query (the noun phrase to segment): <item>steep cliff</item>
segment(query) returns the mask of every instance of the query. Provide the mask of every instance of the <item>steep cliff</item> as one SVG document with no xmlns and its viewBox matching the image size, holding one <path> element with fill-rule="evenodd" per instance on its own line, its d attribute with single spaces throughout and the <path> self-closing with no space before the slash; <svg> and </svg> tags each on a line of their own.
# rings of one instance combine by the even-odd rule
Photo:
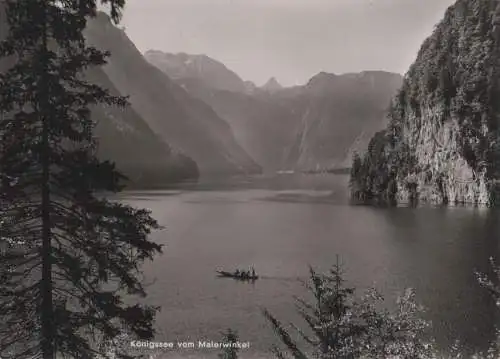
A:
<svg viewBox="0 0 500 359">
<path fill-rule="evenodd" d="M 448 9 L 443 20 L 439 23 L 430 37 L 425 40 L 414 63 L 406 74 L 403 85 L 390 107 L 388 128 L 372 139 L 370 148 L 363 159 L 355 158 L 352 175 L 353 194 L 360 199 L 387 199 L 398 202 L 417 201 L 440 203 L 469 203 L 494 205 L 499 201 L 497 180 L 500 173 L 500 136 L 499 127 L 500 105 L 500 8 L 497 0 L 459 0 Z"/>
<path fill-rule="evenodd" d="M 132 106 L 147 123 L 156 135 L 176 149 L 196 161 L 202 175 L 221 175 L 251 173 L 259 173 L 261 169 L 236 141 L 229 125 L 214 112 L 212 108 L 203 102 L 191 96 L 180 86 L 169 78 L 158 69 L 147 62 L 124 32 L 113 25 L 107 15 L 101 13 L 89 23 L 85 34 L 89 43 L 100 49 L 111 51 L 111 56 L 107 65 L 102 69 L 120 93 L 128 96 Z"/>
<path fill-rule="evenodd" d="M 200 99 L 211 106 L 219 116 L 229 123 L 237 141 L 266 172 L 273 172 L 282 167 L 288 148 L 294 139 L 296 121 L 294 119 L 293 109 L 286 103 L 281 104 L 266 93 L 262 92 L 258 89 L 251 95 L 237 92 L 218 90 L 194 80 L 184 79 L 177 81 L 193 96 Z"/>
<path fill-rule="evenodd" d="M 192 159 L 175 152 L 167 143 L 157 136 L 131 106 L 121 108 L 99 105 L 92 108 L 92 117 L 97 123 L 94 134 L 98 140 L 98 157 L 103 160 L 112 160 L 117 166 L 129 179 L 128 185 L 138 187 L 160 186 L 187 179 L 196 179 L 199 175 L 196 163 Z M 91 68 L 85 74 L 88 81 L 108 89 L 114 95 L 121 95 L 101 68 Z M 0 40 L 6 36 L 8 30 L 4 1 L 0 0 Z M 0 58 L 0 73 L 7 71 L 16 61 L 12 58 Z"/>
<path fill-rule="evenodd" d="M 190 158 L 177 152 L 158 136 L 153 131 L 131 106 L 122 108 L 99 106 L 93 109 L 92 116 L 96 122 L 95 135 L 99 142 L 97 155 L 102 159 L 114 161 L 119 169 L 130 178 L 129 186 L 140 187 L 161 186 L 188 179 L 196 179 L 199 175 L 197 164 Z M 121 95 L 118 91 L 100 68 L 94 68 L 86 72 L 87 80 L 107 89 L 114 95 Z"/>
</svg>

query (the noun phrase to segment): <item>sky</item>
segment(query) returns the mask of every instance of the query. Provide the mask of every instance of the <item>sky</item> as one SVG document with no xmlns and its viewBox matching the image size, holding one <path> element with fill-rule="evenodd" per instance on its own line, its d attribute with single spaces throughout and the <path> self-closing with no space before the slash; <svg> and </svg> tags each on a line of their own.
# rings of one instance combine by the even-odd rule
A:
<svg viewBox="0 0 500 359">
<path fill-rule="evenodd" d="M 383 70 L 404 74 L 414 60 L 424 39 L 432 33 L 434 27 L 443 17 L 447 7 L 453 4 L 455 0 L 127 0 L 122 22 L 127 34 L 142 53 L 151 49 L 174 53 L 205 54 L 223 63 L 245 80 L 249 80 L 261 85 L 274 76 L 282 85 L 289 86 L 306 83 L 311 77 L 322 71 L 338 74 L 371 70 Z"/>
</svg>

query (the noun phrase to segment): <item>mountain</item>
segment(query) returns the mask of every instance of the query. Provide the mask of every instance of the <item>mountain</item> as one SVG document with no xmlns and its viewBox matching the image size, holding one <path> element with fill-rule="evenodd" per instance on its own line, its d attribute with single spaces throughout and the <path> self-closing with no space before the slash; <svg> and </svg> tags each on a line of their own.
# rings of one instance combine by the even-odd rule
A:
<svg viewBox="0 0 500 359">
<path fill-rule="evenodd" d="M 245 81 L 244 83 L 245 87 L 245 91 L 244 92 L 248 94 L 254 94 L 258 89 L 258 87 L 251 81 Z"/>
<path fill-rule="evenodd" d="M 102 68 L 113 84 L 122 94 L 130 96 L 129 100 L 133 107 L 155 133 L 174 148 L 197 162 L 201 175 L 221 175 L 251 173 L 258 173 L 262 170 L 239 145 L 236 141 L 229 125 L 216 114 L 213 109 L 202 101 L 193 97 L 161 71 L 147 62 L 124 32 L 113 25 L 107 15 L 101 13 L 89 22 L 86 32 L 87 42 L 100 49 L 109 50 L 112 54 L 107 65 Z"/>
<path fill-rule="evenodd" d="M 189 158 L 173 151 L 167 143 L 157 136 L 131 106 L 123 108 L 97 106 L 92 109 L 92 116 L 97 122 L 94 135 L 99 139 L 98 156 L 101 160 L 112 160 L 123 173 L 129 177 L 128 186 L 158 186 L 187 179 L 195 179 L 198 175 L 198 169 L 196 163 Z M 92 68 L 85 73 L 88 81 L 109 89 L 113 95 L 120 95 L 101 68 Z M 4 2 L 0 0 L 0 34 L 6 34 L 8 30 L 4 9 Z M 0 62 L 0 73 L 6 71 L 14 64 L 14 60 L 2 58 Z"/>
<path fill-rule="evenodd" d="M 184 53 L 173 54 L 155 50 L 150 50 L 144 53 L 145 59 L 157 67 L 174 80 L 183 79 L 197 79 L 219 90 L 225 90 L 235 92 L 247 92 L 247 85 L 237 74 L 230 70 L 223 64 L 205 55 L 191 55 Z"/>
<path fill-rule="evenodd" d="M 267 92 L 272 93 L 276 92 L 282 89 L 283 88 L 276 79 L 275 77 L 271 77 L 261 88 L 261 89 Z"/>
<path fill-rule="evenodd" d="M 263 168 L 265 172 L 274 172 L 282 167 L 288 148 L 294 139 L 294 112 L 288 103 L 280 103 L 266 93 L 261 93 L 257 90 L 252 95 L 227 91 L 220 91 L 197 84 L 184 82 L 183 83 L 191 94 L 207 103 L 224 119 L 230 124 L 238 142 Z"/>
<path fill-rule="evenodd" d="M 306 85 L 298 89 L 293 89 L 288 102 L 297 106 L 298 122 L 295 132 L 295 139 L 289 151 L 286 161 L 287 167 L 311 170 L 344 167 L 354 151 L 364 149 L 368 142 L 367 137 L 372 135 L 386 124 L 385 115 L 388 104 L 402 83 L 402 77 L 398 74 L 379 71 L 367 71 L 362 73 L 337 75 L 322 72 L 313 77 Z"/>
<path fill-rule="evenodd" d="M 253 91 L 237 92 L 219 89 L 208 81 L 191 77 L 179 77 L 175 80 L 192 95 L 210 105 L 218 115 L 230 124 L 237 140 L 242 146 L 268 173 L 283 169 L 310 170 L 348 166 L 353 152 L 365 150 L 371 136 L 386 125 L 385 112 L 390 101 L 403 81 L 399 74 L 372 71 L 355 74 L 336 75 L 323 72 L 313 77 L 306 85 L 287 88 L 283 88 L 272 78 L 268 83 L 268 91 L 262 88 L 254 88 Z"/>
<path fill-rule="evenodd" d="M 500 6 L 497 0 L 459 0 L 447 10 L 443 19 L 436 27 L 432 35 L 424 41 L 416 58 L 405 77 L 403 85 L 393 102 L 389 111 L 390 122 L 387 128 L 372 138 L 368 151 L 364 157 L 356 159 L 352 172 L 353 195 L 362 200 L 373 200 L 399 202 L 468 203 L 497 205 L 499 197 L 498 179 L 500 174 L 500 133 L 499 128 L 500 102 Z"/>
<path fill-rule="evenodd" d="M 130 105 L 123 109 L 112 107 L 98 106 L 92 110 L 92 117 L 98 122 L 94 133 L 99 141 L 98 155 L 101 159 L 114 161 L 119 169 L 128 176 L 131 181 L 130 186 L 141 187 L 159 186 L 188 179 L 196 179 L 200 174 L 196 163 L 190 158 L 177 152 L 152 131 L 146 123 Z M 118 91 L 100 68 L 94 68 L 86 72 L 87 80 L 102 87 L 107 88 L 114 95 L 121 95 Z"/>
</svg>

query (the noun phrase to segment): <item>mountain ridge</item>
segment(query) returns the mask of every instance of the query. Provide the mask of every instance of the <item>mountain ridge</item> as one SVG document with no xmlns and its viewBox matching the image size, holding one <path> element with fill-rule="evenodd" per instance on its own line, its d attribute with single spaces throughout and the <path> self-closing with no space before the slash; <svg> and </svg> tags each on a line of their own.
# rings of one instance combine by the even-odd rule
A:
<svg viewBox="0 0 500 359">
<path fill-rule="evenodd" d="M 86 38 L 95 47 L 112 52 L 108 64 L 103 67 L 104 71 L 121 93 L 130 96 L 129 100 L 133 107 L 145 120 L 154 132 L 176 149 L 195 160 L 202 175 L 215 175 L 259 173 L 261 169 L 242 148 L 236 143 L 230 126 L 223 120 L 205 103 L 189 95 L 184 89 L 147 61 L 124 32 L 113 25 L 106 14 L 100 13 L 97 17 L 91 20 L 86 30 Z"/>
<path fill-rule="evenodd" d="M 283 86 L 279 83 L 275 77 L 271 77 L 261 88 L 263 90 L 267 92 L 273 93 L 279 91 L 283 89 Z"/>
<path fill-rule="evenodd" d="M 110 160 L 116 163 L 118 169 L 128 177 L 127 187 L 146 187 L 167 185 L 179 181 L 196 179 L 199 174 L 196 163 L 189 158 L 175 152 L 168 144 L 158 137 L 130 105 L 121 108 L 99 105 L 91 107 L 91 117 L 97 123 L 93 133 L 98 140 L 97 155 L 101 160 Z M 87 70 L 84 74 L 87 80 L 94 84 L 107 88 L 114 95 L 121 95 L 101 69 L 97 66 Z M 8 30 L 7 21 L 5 14 L 5 2 L 0 0 L 0 37 L 5 36 Z M 16 62 L 11 58 L 1 58 L 0 63 L 0 72 L 6 71 Z"/>
<path fill-rule="evenodd" d="M 221 90 L 206 81 L 189 76 L 184 78 L 180 77 L 175 80 L 193 96 L 198 98 L 210 105 L 217 113 L 231 125 L 238 141 L 253 158 L 269 173 L 284 169 L 307 170 L 345 165 L 354 151 L 361 150 L 367 146 L 370 136 L 385 126 L 385 111 L 392 97 L 402 82 L 402 75 L 381 71 L 365 71 L 358 74 L 345 74 L 339 75 L 321 72 L 314 76 L 304 85 L 284 88 L 280 87 L 268 92 L 262 87 L 247 92 Z M 368 111 L 356 114 L 356 108 L 368 107 Z M 353 102 L 349 112 L 345 110 L 345 103 Z M 354 125 L 342 125 L 342 122 L 359 122 Z M 156 66 L 157 59 L 149 58 L 150 63 Z M 334 119 L 335 113 L 342 114 L 343 118 Z M 342 129 L 348 132 L 335 135 Z M 357 121 L 360 115 L 364 121 Z M 364 137 L 359 135 L 365 131 Z M 334 142 L 340 142 L 337 147 Z M 335 102 L 334 107 L 330 103 Z"/>
<path fill-rule="evenodd" d="M 203 54 L 187 54 L 182 52 L 176 54 L 155 50 L 147 50 L 143 56 L 148 62 L 153 63 L 173 80 L 189 78 L 198 79 L 220 90 L 224 90 L 236 92 L 244 92 L 248 89 L 244 81 L 234 72 L 229 69 L 222 63 Z"/>
</svg>

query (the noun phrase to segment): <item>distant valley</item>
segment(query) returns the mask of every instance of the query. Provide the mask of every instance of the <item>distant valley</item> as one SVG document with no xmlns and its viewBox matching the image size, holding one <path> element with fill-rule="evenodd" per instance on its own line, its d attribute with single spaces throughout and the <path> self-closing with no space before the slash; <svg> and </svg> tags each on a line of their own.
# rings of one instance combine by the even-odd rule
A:
<svg viewBox="0 0 500 359">
<path fill-rule="evenodd" d="M 402 75 L 379 71 L 370 71 L 353 74 L 335 75 L 322 72 L 313 77 L 306 85 L 284 89 L 273 77 L 261 88 L 241 78 L 221 63 L 204 55 L 171 54 L 153 50 L 145 53 L 145 58 L 184 88 L 191 95 L 210 105 L 218 115 L 229 123 L 238 142 L 266 172 L 285 170 L 309 171 L 349 166 L 353 152 L 365 150 L 371 136 L 386 125 L 386 111 L 391 99 L 402 84 Z"/>
</svg>

